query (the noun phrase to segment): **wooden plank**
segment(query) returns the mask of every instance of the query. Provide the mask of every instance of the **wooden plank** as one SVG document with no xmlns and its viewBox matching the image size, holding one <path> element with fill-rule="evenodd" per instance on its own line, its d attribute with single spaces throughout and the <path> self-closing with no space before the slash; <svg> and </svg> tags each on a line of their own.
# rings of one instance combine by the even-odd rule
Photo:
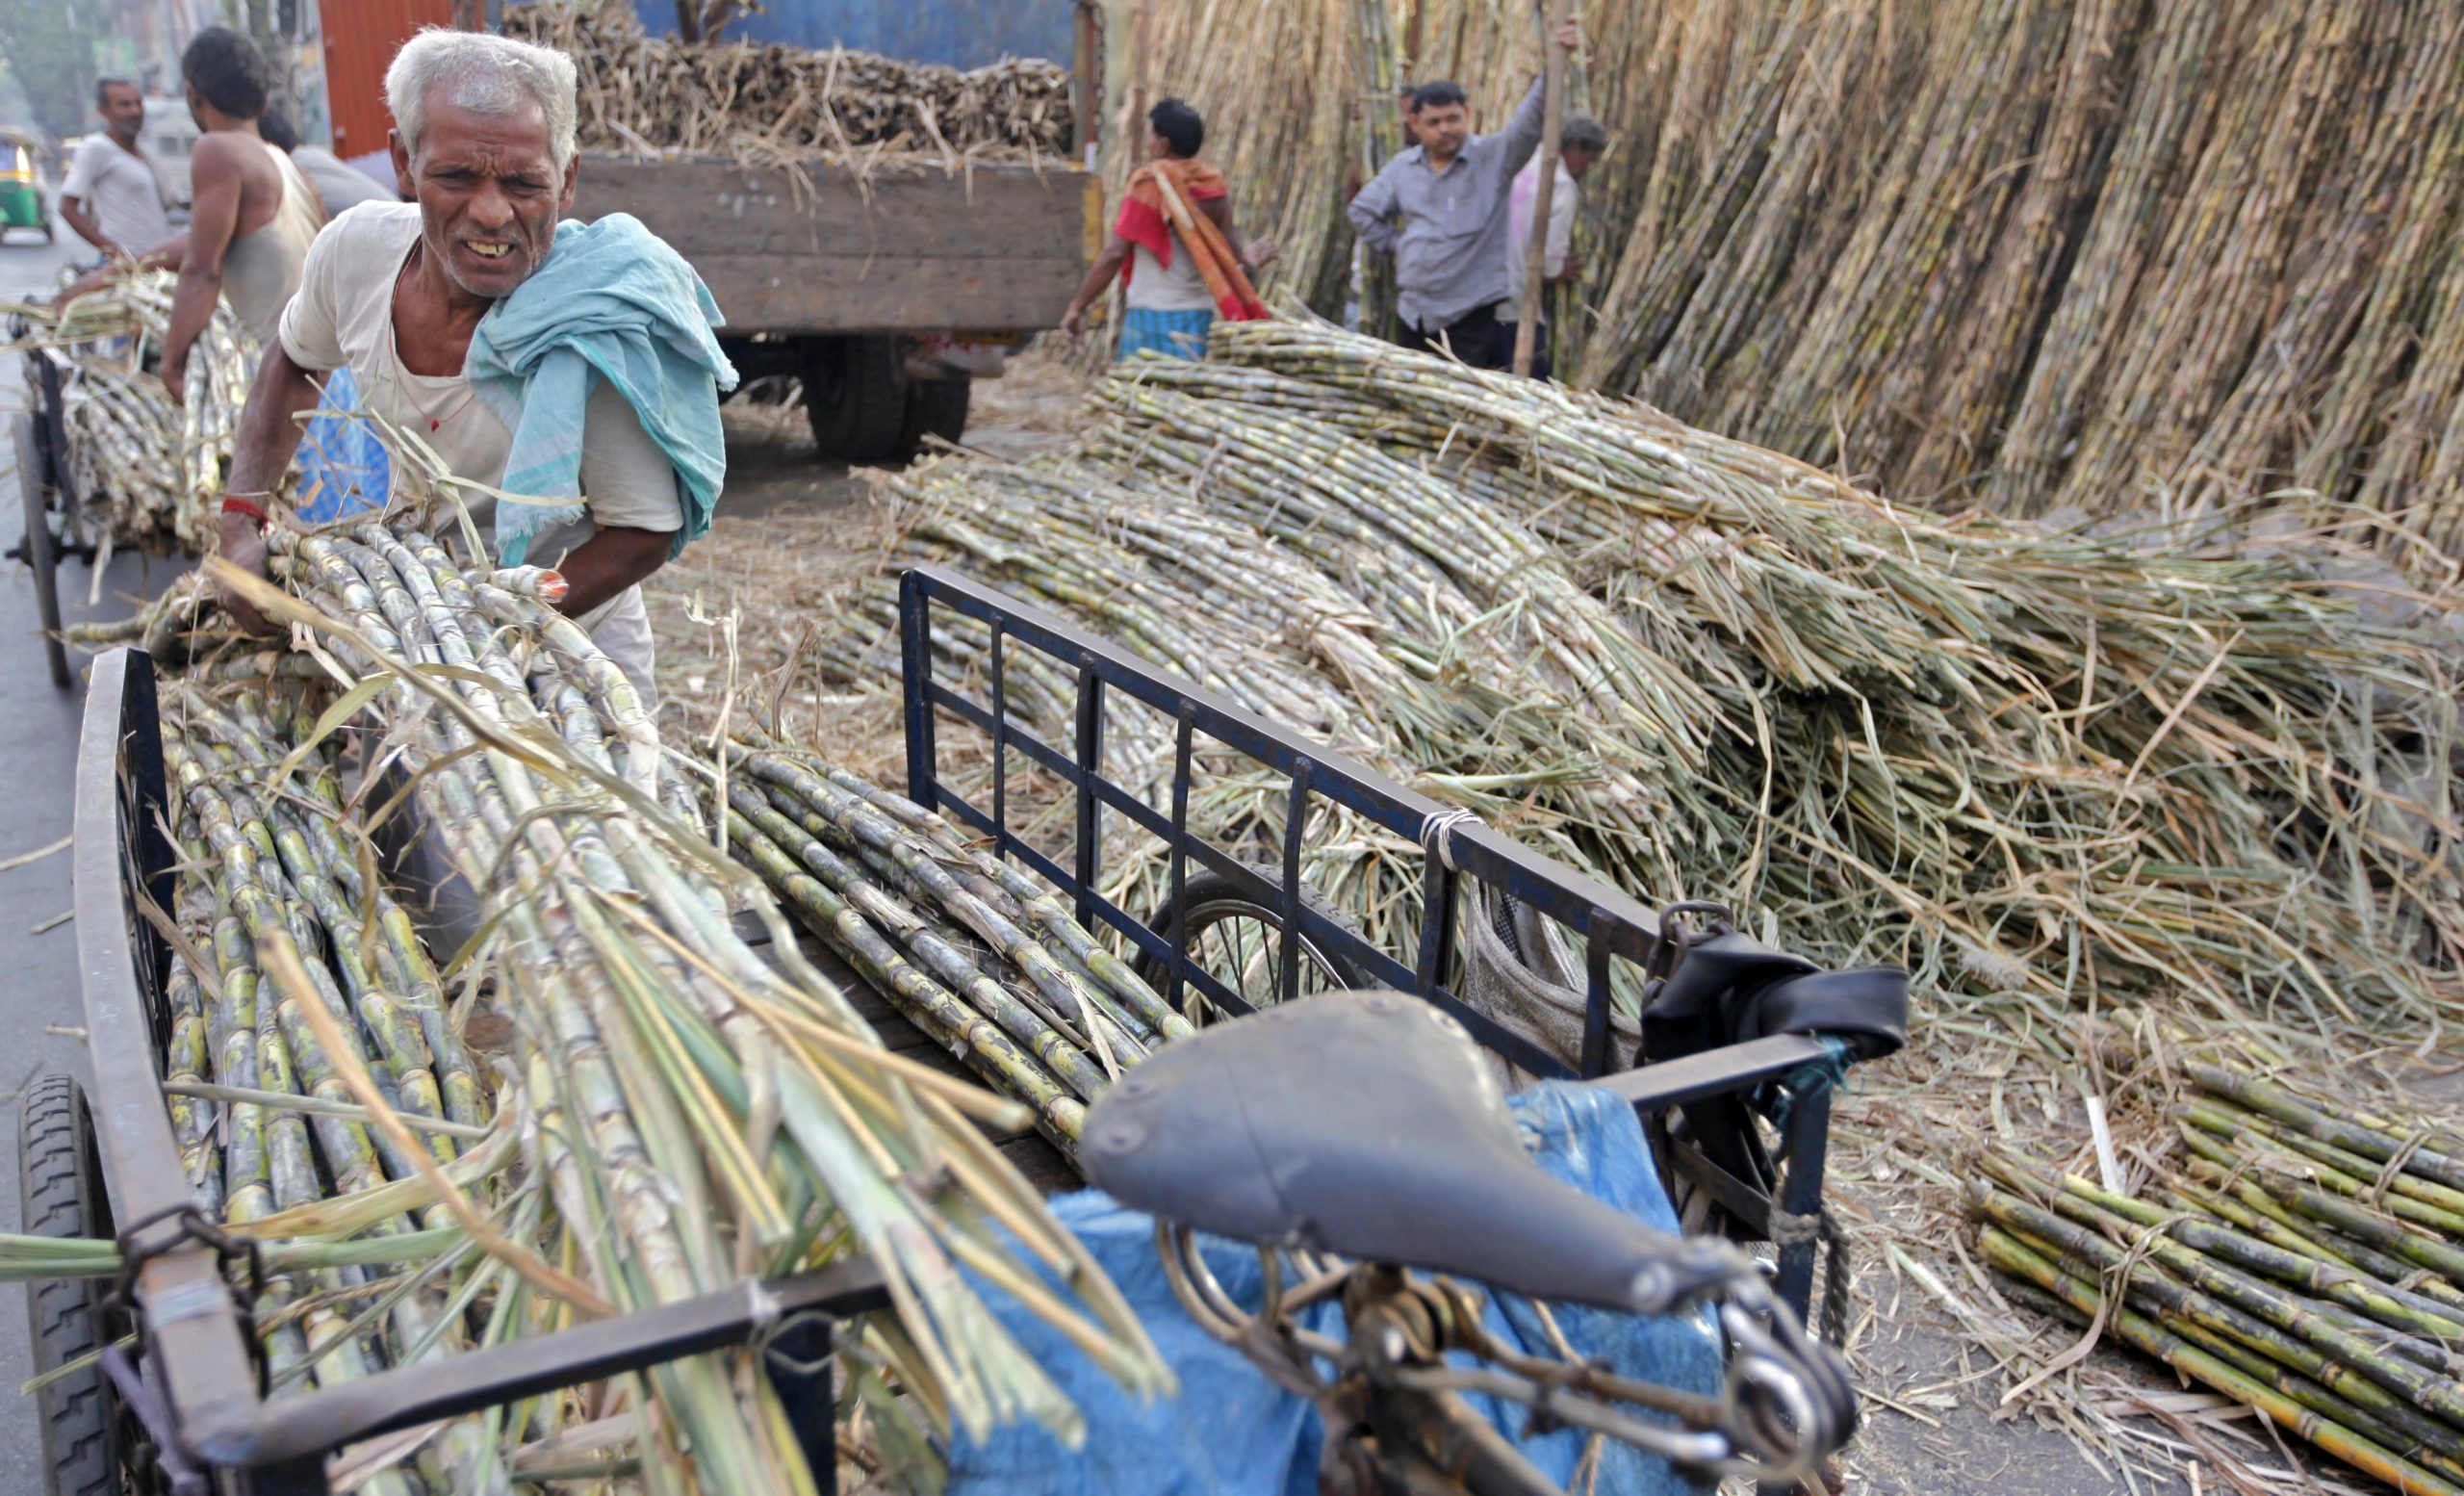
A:
<svg viewBox="0 0 2464 1496">
<path fill-rule="evenodd" d="M 633 214 L 696 266 L 728 319 L 728 332 L 1028 331 L 1056 325 L 1088 264 L 1084 229 L 1088 193 L 1099 191 L 1088 173 L 1063 168 L 983 167 L 952 173 L 935 168 L 878 168 L 868 176 L 816 163 L 799 179 L 783 168 L 746 168 L 715 156 L 653 160 L 585 153 L 573 216 L 586 221 L 618 210 Z"/>
<path fill-rule="evenodd" d="M 1083 271 L 1075 259 L 877 259 L 867 263 L 706 253 L 691 257 L 722 308 L 730 336 L 753 332 L 850 333 L 948 330 L 1021 333 L 1057 326 Z"/>
</svg>

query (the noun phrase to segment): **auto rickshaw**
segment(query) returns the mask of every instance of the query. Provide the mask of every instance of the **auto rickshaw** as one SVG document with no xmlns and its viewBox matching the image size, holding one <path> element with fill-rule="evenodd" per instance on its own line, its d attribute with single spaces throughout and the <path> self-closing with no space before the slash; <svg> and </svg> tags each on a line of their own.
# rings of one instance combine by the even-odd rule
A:
<svg viewBox="0 0 2464 1496">
<path fill-rule="evenodd" d="M 40 138 L 23 131 L 0 131 L 0 240 L 11 228 L 38 230 L 46 244 L 53 241 L 55 229 L 39 168 L 45 150 Z"/>
</svg>

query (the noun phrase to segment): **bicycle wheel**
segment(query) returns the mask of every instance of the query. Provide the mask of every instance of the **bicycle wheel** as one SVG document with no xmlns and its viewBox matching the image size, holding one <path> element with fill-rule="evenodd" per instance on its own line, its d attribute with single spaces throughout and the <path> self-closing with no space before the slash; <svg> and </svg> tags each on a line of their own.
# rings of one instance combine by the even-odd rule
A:
<svg viewBox="0 0 2464 1496">
<path fill-rule="evenodd" d="M 1208 869 L 1188 878 L 1178 919 L 1168 908 L 1150 924 L 1168 941 L 1182 941 L 1195 964 L 1253 1009 L 1280 1001 L 1280 975 L 1286 935 L 1276 898 L 1262 901 L 1231 878 Z M 1354 963 L 1303 936 L 1298 941 L 1298 996 L 1376 985 Z M 1182 1006 L 1189 1019 L 1202 1025 L 1237 1016 L 1193 986 L 1183 987 Z M 1311 914 L 1349 929 L 1349 924 L 1329 901 L 1304 883 L 1299 901 Z M 1167 989 L 1170 973 L 1165 962 L 1142 955 L 1139 973 L 1159 992 Z M 1270 864 L 1242 864 L 1272 889 L 1280 889 L 1281 871 Z"/>
</svg>

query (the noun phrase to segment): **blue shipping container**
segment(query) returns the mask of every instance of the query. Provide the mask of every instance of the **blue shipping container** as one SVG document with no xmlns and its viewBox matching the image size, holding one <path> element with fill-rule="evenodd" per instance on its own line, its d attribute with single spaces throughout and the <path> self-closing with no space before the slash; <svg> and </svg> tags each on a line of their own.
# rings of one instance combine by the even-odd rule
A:
<svg viewBox="0 0 2464 1496">
<path fill-rule="evenodd" d="M 816 49 L 842 46 L 904 60 L 970 68 L 1010 57 L 1050 59 L 1067 66 L 1073 55 L 1073 6 L 1070 0 L 766 0 L 766 13 L 742 15 L 727 24 L 721 39 L 779 42 Z M 633 0 L 647 30 L 663 36 L 676 33 L 676 0 Z"/>
</svg>

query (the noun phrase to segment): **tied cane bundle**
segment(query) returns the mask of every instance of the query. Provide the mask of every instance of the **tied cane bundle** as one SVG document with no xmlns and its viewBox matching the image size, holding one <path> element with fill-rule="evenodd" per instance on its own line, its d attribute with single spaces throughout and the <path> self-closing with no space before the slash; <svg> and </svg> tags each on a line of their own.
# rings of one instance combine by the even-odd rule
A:
<svg viewBox="0 0 2464 1496">
<path fill-rule="evenodd" d="M 2451 1348 L 2464 1333 L 2464 1163 L 2457 1137 L 2414 1118 L 2389 1116 L 2220 1065 L 2191 1062 L 2182 1069 L 2195 1094 L 2173 1110 L 2174 1156 L 2134 1188 L 2096 1182 L 1998 1148 L 1985 1154 L 1968 1195 L 1986 1260 L 2006 1277 L 2005 1292 L 2063 1322 L 2092 1326 L 2209 1388 L 2247 1405 L 2296 1436 L 2398 1488 L 2444 1496 L 2464 1489 L 2464 1390 Z"/>
</svg>

